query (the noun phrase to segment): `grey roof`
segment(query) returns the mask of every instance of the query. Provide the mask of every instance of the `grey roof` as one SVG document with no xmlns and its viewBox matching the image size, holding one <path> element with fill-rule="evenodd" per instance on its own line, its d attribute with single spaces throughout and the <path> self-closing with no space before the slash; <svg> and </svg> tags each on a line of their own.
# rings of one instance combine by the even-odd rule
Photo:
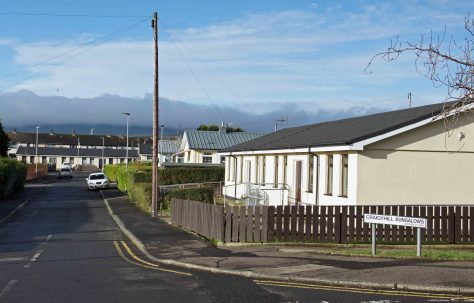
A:
<svg viewBox="0 0 474 303">
<path fill-rule="evenodd" d="M 284 129 L 232 147 L 225 150 L 223 152 L 241 151 L 266 150 L 329 146 L 348 145 L 401 128 L 412 124 L 438 115 L 443 109 L 443 104 L 441 103 L 381 113 L 358 117 L 326 122 Z"/>
<path fill-rule="evenodd" d="M 80 157 L 102 157 L 102 149 L 68 148 L 42 147 L 38 147 L 38 155 L 43 156 L 57 156 Z M 106 148 L 104 151 L 104 157 L 125 158 L 126 156 L 126 149 L 110 149 Z M 26 147 L 20 146 L 17 151 L 15 155 L 27 155 L 31 156 L 36 154 L 36 150 L 35 147 Z M 129 158 L 134 158 L 138 156 L 138 152 L 135 150 L 129 150 L 128 153 Z"/>
<path fill-rule="evenodd" d="M 79 141 L 81 146 L 102 146 L 102 141 L 101 137 L 103 137 L 105 146 L 127 146 L 126 136 L 102 135 L 66 134 L 46 133 L 38 133 L 38 144 L 59 145 L 77 145 Z M 12 143 L 26 143 L 35 144 L 36 140 L 36 133 L 9 132 L 8 135 Z M 145 138 L 129 137 L 129 146 L 138 146 L 139 141 L 148 140 Z"/>
<path fill-rule="evenodd" d="M 221 150 L 262 136 L 263 134 L 252 133 L 244 132 L 238 132 L 226 133 L 222 131 L 186 131 L 186 135 L 188 143 L 190 149 L 213 150 Z"/>
<path fill-rule="evenodd" d="M 165 154 L 174 154 L 178 152 L 179 150 L 179 144 L 180 144 L 179 140 L 159 140 L 159 149 L 160 153 Z M 152 144 L 141 144 L 139 147 L 139 154 L 147 155 L 151 155 L 152 153 Z"/>
</svg>

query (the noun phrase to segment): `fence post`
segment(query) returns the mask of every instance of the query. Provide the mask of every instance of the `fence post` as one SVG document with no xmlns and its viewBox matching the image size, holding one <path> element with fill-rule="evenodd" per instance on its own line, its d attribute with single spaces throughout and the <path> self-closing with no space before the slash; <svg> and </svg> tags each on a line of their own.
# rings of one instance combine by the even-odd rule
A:
<svg viewBox="0 0 474 303">
<path fill-rule="evenodd" d="M 341 221 L 342 223 L 341 217 L 341 213 L 339 207 L 336 208 L 335 221 L 335 225 L 334 229 L 335 237 L 335 242 L 337 243 L 341 243 Z"/>
<path fill-rule="evenodd" d="M 456 232 L 455 228 L 456 222 L 456 215 L 454 211 L 454 207 L 448 207 L 448 243 L 455 243 Z"/>
</svg>

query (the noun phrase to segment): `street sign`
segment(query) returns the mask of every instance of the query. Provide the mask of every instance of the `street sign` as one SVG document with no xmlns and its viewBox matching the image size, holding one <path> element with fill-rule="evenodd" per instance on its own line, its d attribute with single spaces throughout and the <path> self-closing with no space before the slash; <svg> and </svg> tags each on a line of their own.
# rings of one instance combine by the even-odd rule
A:
<svg viewBox="0 0 474 303">
<path fill-rule="evenodd" d="M 410 227 L 417 227 L 417 256 L 420 257 L 421 255 L 421 228 L 426 228 L 427 224 L 427 219 L 422 218 L 395 216 L 375 214 L 364 214 L 364 223 L 371 223 L 372 251 L 372 255 L 376 255 L 376 224 L 383 224 L 403 226 Z"/>
<path fill-rule="evenodd" d="M 426 228 L 427 224 L 427 219 L 423 218 L 408 217 L 396 216 L 385 215 L 373 214 L 364 214 L 364 222 L 366 223 L 381 224 L 385 224 L 403 226 L 421 228 Z"/>
</svg>

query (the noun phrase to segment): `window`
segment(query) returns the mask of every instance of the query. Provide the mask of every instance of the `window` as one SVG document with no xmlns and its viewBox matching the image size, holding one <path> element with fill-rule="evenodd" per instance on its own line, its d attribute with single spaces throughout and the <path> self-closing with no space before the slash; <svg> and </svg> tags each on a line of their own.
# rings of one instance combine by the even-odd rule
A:
<svg viewBox="0 0 474 303">
<path fill-rule="evenodd" d="M 279 156 L 274 156 L 274 187 L 277 188 L 278 186 L 278 171 L 279 165 L 278 165 L 279 160 Z"/>
<path fill-rule="evenodd" d="M 285 187 L 287 183 L 287 156 L 284 156 L 283 159 L 283 183 Z"/>
<path fill-rule="evenodd" d="M 93 164 L 94 162 L 94 158 L 92 157 L 90 157 L 90 164 Z"/>
<path fill-rule="evenodd" d="M 70 157 L 69 159 L 69 163 L 74 164 L 74 157 Z"/>
<path fill-rule="evenodd" d="M 245 160 L 245 175 L 244 182 L 251 182 L 251 161 L 249 160 Z"/>
<path fill-rule="evenodd" d="M 35 156 L 30 156 L 30 163 L 35 163 Z"/>
<path fill-rule="evenodd" d="M 326 174 L 327 172 L 326 179 L 326 194 L 328 195 L 332 195 L 333 181 L 333 155 L 327 155 L 327 161 Z"/>
<path fill-rule="evenodd" d="M 47 164 L 47 158 L 48 157 L 44 156 L 42 158 L 42 164 Z"/>
<path fill-rule="evenodd" d="M 212 153 L 204 153 L 203 156 L 203 163 L 212 163 Z M 227 160 L 226 162 L 228 162 Z"/>
<path fill-rule="evenodd" d="M 266 183 L 266 157 L 264 156 L 260 157 L 262 158 L 262 163 L 261 168 L 262 166 L 261 171 L 262 169 L 261 176 L 261 183 L 264 184 Z"/>
<path fill-rule="evenodd" d="M 56 164 L 56 157 L 49 157 L 48 162 L 50 164 Z"/>
<path fill-rule="evenodd" d="M 125 163 L 125 159 L 124 158 L 120 158 L 120 163 Z"/>
<path fill-rule="evenodd" d="M 113 158 L 109 158 L 109 164 L 113 164 Z"/>
<path fill-rule="evenodd" d="M 65 163 L 66 161 L 66 157 L 62 157 L 61 159 L 61 163 Z"/>
<path fill-rule="evenodd" d="M 82 165 L 86 165 L 87 163 L 87 159 L 88 158 L 84 157 L 82 159 Z"/>
<path fill-rule="evenodd" d="M 24 163 L 26 163 L 27 157 L 26 156 L 22 156 L 22 160 L 20 160 Z"/>
<path fill-rule="evenodd" d="M 313 188 L 314 172 L 314 157 L 313 155 L 309 155 L 308 158 L 307 178 L 307 192 L 313 192 Z"/>
<path fill-rule="evenodd" d="M 348 193 L 348 156 L 347 154 L 343 154 L 342 156 L 341 154 L 341 186 L 340 195 L 344 197 L 347 197 Z"/>
</svg>

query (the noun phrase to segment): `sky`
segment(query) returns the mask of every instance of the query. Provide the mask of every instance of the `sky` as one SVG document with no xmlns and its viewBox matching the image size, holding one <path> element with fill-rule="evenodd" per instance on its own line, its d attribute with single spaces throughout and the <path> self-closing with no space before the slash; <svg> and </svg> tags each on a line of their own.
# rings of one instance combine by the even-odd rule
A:
<svg viewBox="0 0 474 303">
<path fill-rule="evenodd" d="M 184 126 L 191 128 L 201 120 L 197 116 L 191 124 L 189 118 L 200 107 L 202 123 L 218 123 L 222 121 L 250 130 L 271 131 L 276 119 L 288 118 L 288 125 L 299 125 L 337 117 L 342 112 L 348 116 L 407 107 L 407 94 L 411 93 L 414 106 L 442 102 L 446 94 L 445 88 L 436 88 L 415 70 L 414 56 L 406 55 L 391 63 L 376 59 L 368 74 L 364 70 L 373 55 L 386 49 L 392 39 L 398 38 L 402 41 L 418 41 L 421 35 L 440 34 L 443 30 L 461 40 L 464 34 L 464 18 L 474 9 L 474 2 L 434 0 L 428 1 L 276 1 L 264 0 L 218 1 L 202 0 L 196 1 L 54 0 L 3 0 L 0 9 L 0 118 L 8 126 L 44 123 L 62 123 L 54 107 L 67 107 L 69 120 L 75 123 L 123 123 L 120 111 L 132 112 L 131 124 L 144 125 L 151 123 L 151 95 L 153 91 L 153 43 L 150 17 L 155 10 L 159 15 L 159 61 L 160 97 L 169 103 L 159 115 L 171 127 Z M 97 100 L 108 100 L 105 106 L 113 109 L 114 115 L 93 115 Z M 11 98 L 17 92 L 24 97 L 13 103 Z M 166 107 L 177 112 L 165 112 Z M 29 108 L 38 108 L 33 114 Z"/>
</svg>

